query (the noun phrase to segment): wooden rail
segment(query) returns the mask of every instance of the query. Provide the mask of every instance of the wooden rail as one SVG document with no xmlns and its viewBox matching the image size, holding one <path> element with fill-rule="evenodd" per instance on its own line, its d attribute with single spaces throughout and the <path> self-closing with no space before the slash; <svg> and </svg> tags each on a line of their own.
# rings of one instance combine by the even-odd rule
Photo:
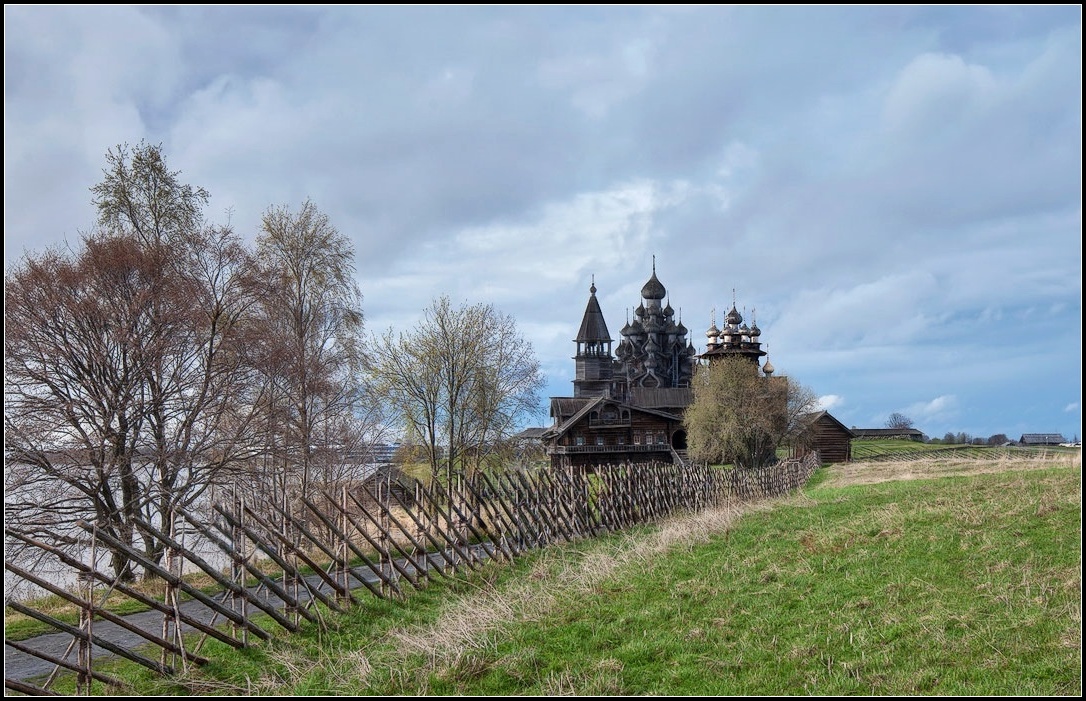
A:
<svg viewBox="0 0 1086 701">
<path fill-rule="evenodd" d="M 679 513 L 696 511 L 730 501 L 748 501 L 783 495 L 806 484 L 819 462 L 817 453 L 764 468 L 728 470 L 687 463 L 622 464 L 551 468 L 537 472 L 508 471 L 499 475 L 477 474 L 449 485 L 413 483 L 402 489 L 361 490 L 361 498 L 345 487 L 291 500 L 247 501 L 231 497 L 211 505 L 207 515 L 180 508 L 167 519 L 200 535 L 204 549 L 217 548 L 230 565 L 224 571 L 163 530 L 142 519 L 138 526 L 160 540 L 188 569 L 197 568 L 218 584 L 222 597 L 208 594 L 131 546 L 84 522 L 79 523 L 93 538 L 124 554 L 167 585 L 167 601 L 158 600 L 48 544 L 15 530 L 7 533 L 69 567 L 77 576 L 104 584 L 111 597 L 128 597 L 162 614 L 164 635 L 134 630 L 147 645 L 184 662 L 206 663 L 205 659 L 164 633 L 186 626 L 204 639 L 210 636 L 239 648 L 249 645 L 249 634 L 263 641 L 271 634 L 252 620 L 249 611 L 260 614 L 289 633 L 298 630 L 300 619 L 319 626 L 326 623 L 317 603 L 334 612 L 359 604 L 356 592 L 363 589 L 378 597 L 404 597 L 403 580 L 418 590 L 434 575 L 452 577 L 460 568 L 478 569 L 483 559 L 510 560 L 530 550 L 657 521 Z M 74 603 L 82 612 L 83 628 L 72 626 L 16 601 L 12 608 L 67 634 L 89 655 L 91 644 L 165 675 L 174 673 L 174 667 L 118 645 L 90 631 L 90 622 L 99 619 L 126 627 L 131 625 L 105 609 L 107 599 L 97 602 L 63 591 L 10 561 L 6 569 Z M 47 655 L 43 657 L 57 667 L 78 672 L 83 693 L 91 693 L 91 682 L 117 687 L 121 683 L 82 664 Z M 180 594 L 192 598 L 229 624 L 229 631 L 200 621 L 177 602 Z M 7 678 L 6 687 L 22 693 L 54 694 L 48 686 Z M 18 653 L 33 655 L 31 642 L 5 642 Z M 666 446 L 642 446 L 645 451 L 666 450 Z"/>
</svg>

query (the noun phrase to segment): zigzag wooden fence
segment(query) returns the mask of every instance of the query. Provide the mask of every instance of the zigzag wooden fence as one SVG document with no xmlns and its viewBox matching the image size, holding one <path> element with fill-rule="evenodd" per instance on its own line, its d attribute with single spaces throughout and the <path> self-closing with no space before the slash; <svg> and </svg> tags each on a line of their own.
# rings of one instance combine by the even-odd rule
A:
<svg viewBox="0 0 1086 701">
<path fill-rule="evenodd" d="M 41 622 L 70 638 L 63 655 L 49 654 L 30 643 L 4 640 L 9 649 L 41 661 L 44 683 L 5 677 L 5 688 L 25 694 L 49 694 L 60 670 L 76 672 L 78 693 L 90 693 L 95 683 L 123 693 L 124 682 L 94 669 L 94 656 L 117 655 L 164 675 L 208 662 L 199 652 L 209 637 L 238 648 L 271 638 L 276 628 L 294 633 L 303 621 L 322 625 L 325 611 L 342 611 L 355 604 L 363 591 L 381 598 L 402 598 L 433 580 L 480 567 L 484 560 L 510 560 L 533 549 L 653 522 L 681 512 L 696 511 L 729 501 L 746 501 L 782 495 L 804 485 L 820 462 L 815 454 L 757 470 L 724 470 L 686 464 L 610 465 L 585 470 L 556 469 L 530 473 L 481 474 L 449 488 L 415 482 L 405 490 L 386 483 L 373 490 L 364 486 L 345 486 L 280 503 L 231 497 L 213 505 L 207 514 L 178 509 L 167 534 L 147 523 L 139 524 L 169 546 L 161 564 L 83 521 L 79 524 L 88 535 L 91 563 L 98 547 L 119 550 L 165 585 L 162 601 L 25 532 L 7 530 L 7 535 L 64 563 L 80 582 L 74 591 L 59 586 L 8 560 L 6 570 L 68 601 L 81 612 L 76 626 L 16 601 L 9 607 Z M 153 631 L 106 610 L 124 596 L 148 608 L 159 623 Z M 200 570 L 215 583 L 215 594 L 195 587 L 182 573 Z M 192 540 L 221 553 L 230 564 L 224 568 L 197 553 Z"/>
</svg>

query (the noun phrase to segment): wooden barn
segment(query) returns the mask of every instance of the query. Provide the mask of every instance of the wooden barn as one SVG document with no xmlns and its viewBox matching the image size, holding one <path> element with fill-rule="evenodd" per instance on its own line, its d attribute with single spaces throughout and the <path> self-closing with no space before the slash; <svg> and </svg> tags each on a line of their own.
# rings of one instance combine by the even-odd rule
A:
<svg viewBox="0 0 1086 701">
<path fill-rule="evenodd" d="M 1020 438 L 1019 445 L 1026 446 L 1055 446 L 1067 442 L 1066 438 L 1061 434 L 1055 433 L 1043 433 L 1039 434 L 1023 434 Z"/>
<path fill-rule="evenodd" d="M 909 440 L 917 442 L 925 442 L 925 435 L 919 429 L 913 428 L 865 428 L 867 429 L 854 428 L 852 430 L 855 438 L 865 440 L 885 440 L 896 439 Z"/>
<path fill-rule="evenodd" d="M 856 435 L 848 428 L 825 410 L 806 416 L 805 427 L 796 440 L 792 450 L 793 457 L 802 457 L 817 450 L 822 464 L 846 462 L 851 461 L 851 441 Z"/>
</svg>

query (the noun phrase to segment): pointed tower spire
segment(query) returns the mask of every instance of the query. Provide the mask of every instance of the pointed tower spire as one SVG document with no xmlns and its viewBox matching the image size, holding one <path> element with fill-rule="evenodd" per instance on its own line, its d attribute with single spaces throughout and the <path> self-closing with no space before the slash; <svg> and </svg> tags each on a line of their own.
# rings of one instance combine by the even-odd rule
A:
<svg viewBox="0 0 1086 701">
<path fill-rule="evenodd" d="M 593 274 L 589 298 L 579 330 L 575 339 L 577 351 L 575 358 L 576 364 L 576 372 L 574 382 L 574 397 L 607 396 L 610 390 L 612 358 L 612 342 L 596 294 L 597 290 Z"/>
</svg>

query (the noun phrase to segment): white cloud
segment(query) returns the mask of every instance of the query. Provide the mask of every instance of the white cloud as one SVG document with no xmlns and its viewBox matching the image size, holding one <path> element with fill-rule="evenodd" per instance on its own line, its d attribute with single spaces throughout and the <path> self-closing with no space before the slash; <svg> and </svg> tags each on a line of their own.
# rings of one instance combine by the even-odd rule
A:
<svg viewBox="0 0 1086 701">
<path fill-rule="evenodd" d="M 88 190 L 100 178 L 106 149 L 121 142 L 158 141 L 185 181 L 211 191 L 210 217 L 220 222 L 229 207 L 236 230 L 251 241 L 266 207 L 312 199 L 354 243 L 369 328 L 411 327 L 435 295 L 489 303 L 516 317 L 561 394 L 570 388 L 572 343 L 593 273 L 610 330 L 617 333 L 657 257 L 659 275 L 700 348 L 711 308 L 754 307 L 774 364 L 824 398 L 844 424 L 868 425 L 902 406 L 929 432 L 1013 433 L 1068 421 L 1066 387 L 1081 386 L 1081 8 L 923 7 L 548 7 L 436 6 L 296 7 L 158 6 L 95 8 L 5 5 L 5 258 L 69 239 L 95 221 Z"/>
<path fill-rule="evenodd" d="M 915 403 L 907 407 L 904 413 L 918 423 L 928 424 L 941 421 L 946 421 L 957 417 L 959 413 L 959 402 L 957 397 L 953 395 L 943 395 L 928 401 Z"/>
<path fill-rule="evenodd" d="M 1068 413 L 1073 413 L 1078 411 L 1081 405 L 1077 402 L 1074 402 L 1067 405 L 1063 410 Z"/>
<path fill-rule="evenodd" d="M 818 404 L 821 410 L 828 410 L 844 406 L 845 401 L 844 398 L 840 396 L 831 394 L 818 397 Z"/>
<path fill-rule="evenodd" d="M 940 133 L 949 128 L 954 128 L 969 120 L 973 113 L 983 109 L 995 89 L 995 80 L 989 70 L 983 66 L 967 64 L 960 56 L 926 53 L 917 57 L 902 70 L 886 97 L 883 115 L 884 124 L 891 132 Z"/>
</svg>

